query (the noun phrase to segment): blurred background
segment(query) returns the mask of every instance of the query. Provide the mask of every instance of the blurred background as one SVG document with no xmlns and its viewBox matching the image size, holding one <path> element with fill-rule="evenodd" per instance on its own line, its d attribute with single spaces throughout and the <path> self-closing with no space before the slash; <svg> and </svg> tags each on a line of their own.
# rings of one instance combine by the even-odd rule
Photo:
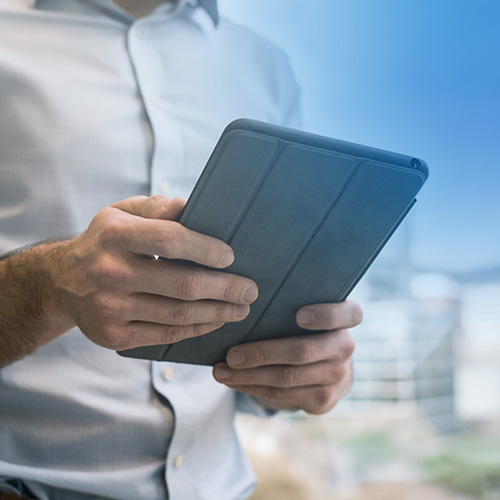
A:
<svg viewBox="0 0 500 500">
<path fill-rule="evenodd" d="M 220 13 L 276 42 L 287 52 L 302 90 L 303 128 L 308 131 L 419 157 L 429 163 L 430 175 L 415 207 L 353 294 L 365 310 L 365 322 L 353 331 L 357 344 L 354 362 L 356 380 L 348 397 L 327 416 L 312 418 L 304 414 L 284 415 L 264 422 L 242 417 L 238 424 L 261 482 L 253 500 L 324 500 L 500 499 L 500 167 L 500 4 L 492 0 L 461 1 L 451 0 L 325 0 L 220 0 Z"/>
</svg>

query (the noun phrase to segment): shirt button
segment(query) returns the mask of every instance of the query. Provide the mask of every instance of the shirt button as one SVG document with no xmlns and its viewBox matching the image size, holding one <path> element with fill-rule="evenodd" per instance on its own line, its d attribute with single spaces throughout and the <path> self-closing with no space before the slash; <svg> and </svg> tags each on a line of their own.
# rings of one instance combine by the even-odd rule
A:
<svg viewBox="0 0 500 500">
<path fill-rule="evenodd" d="M 162 181 L 160 185 L 160 188 L 163 194 L 168 195 L 172 190 L 172 186 L 170 182 L 166 180 L 164 181 Z"/>
<path fill-rule="evenodd" d="M 163 377 L 164 381 L 169 382 L 172 380 L 173 380 L 175 373 L 174 367 L 170 366 L 167 366 L 163 371 Z"/>
<path fill-rule="evenodd" d="M 184 458 L 183 454 L 179 454 L 175 457 L 174 462 L 174 466 L 176 469 L 180 468 L 183 462 Z"/>
<path fill-rule="evenodd" d="M 137 25 L 135 28 L 135 32 L 138 37 L 139 35 L 139 37 L 143 35 L 144 31 L 142 27 L 143 26 Z"/>
</svg>

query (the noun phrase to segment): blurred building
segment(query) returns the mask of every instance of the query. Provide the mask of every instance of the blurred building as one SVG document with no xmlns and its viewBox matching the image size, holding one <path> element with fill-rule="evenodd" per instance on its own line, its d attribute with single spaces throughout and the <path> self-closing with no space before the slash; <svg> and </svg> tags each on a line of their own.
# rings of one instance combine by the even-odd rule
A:
<svg viewBox="0 0 500 500">
<path fill-rule="evenodd" d="M 411 266 L 409 256 L 409 237 L 407 228 L 401 228 L 359 285 L 353 297 L 364 305 L 364 323 L 353 331 L 357 345 L 354 357 L 355 382 L 341 410 L 359 416 L 361 412 L 374 412 L 376 408 L 391 406 L 395 411 L 402 410 L 405 414 L 413 408 L 415 415 L 425 415 L 439 432 L 449 432 L 457 427 L 455 396 L 455 343 L 459 330 L 459 302 L 458 287 L 454 281 L 441 274 L 417 273 Z"/>
<path fill-rule="evenodd" d="M 461 333 L 457 348 L 457 410 L 460 417 L 466 421 L 483 421 L 487 419 L 498 419 L 500 415 L 500 270 L 492 270 L 488 272 L 464 275 L 459 278 L 461 282 Z"/>
</svg>

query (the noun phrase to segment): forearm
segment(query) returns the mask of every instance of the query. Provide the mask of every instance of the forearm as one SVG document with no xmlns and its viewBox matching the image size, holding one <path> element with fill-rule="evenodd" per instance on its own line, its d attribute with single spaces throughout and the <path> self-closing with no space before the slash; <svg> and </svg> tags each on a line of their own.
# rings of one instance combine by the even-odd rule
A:
<svg viewBox="0 0 500 500">
<path fill-rule="evenodd" d="M 53 278 L 60 272 L 58 268 L 69 242 L 55 242 L 30 248 L 0 259 L 0 366 L 4 366 L 16 360 L 29 354 L 38 348 L 62 334 L 73 326 L 70 318 L 62 313 L 59 306 Z"/>
<path fill-rule="evenodd" d="M 0 261 L 0 367 L 24 356 L 76 326 L 93 342 L 108 349 L 123 350 L 140 346 L 172 343 L 213 331 L 225 323 L 243 320 L 249 312 L 250 304 L 256 300 L 258 293 L 255 283 L 247 278 L 217 271 L 230 265 L 234 258 L 231 248 L 220 240 L 189 230 L 176 222 L 185 202 L 158 196 L 148 198 L 140 196 L 130 198 L 100 211 L 93 219 L 87 230 L 72 240 L 41 245 L 7 257 Z M 181 261 L 190 261 L 200 266 L 187 265 Z M 158 260 L 153 255 L 166 257 Z"/>
</svg>

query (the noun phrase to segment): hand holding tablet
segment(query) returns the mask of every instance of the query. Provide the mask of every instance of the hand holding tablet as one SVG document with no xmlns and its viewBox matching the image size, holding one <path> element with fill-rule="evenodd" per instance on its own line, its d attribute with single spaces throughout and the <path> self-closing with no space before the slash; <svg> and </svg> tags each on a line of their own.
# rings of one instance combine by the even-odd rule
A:
<svg viewBox="0 0 500 500">
<path fill-rule="evenodd" d="M 226 324 L 219 329 L 205 335 L 162 346 L 147 346 L 119 352 L 126 356 L 149 359 L 211 365 L 224 360 L 227 352 L 232 346 L 251 342 L 318 333 L 298 326 L 295 317 L 297 310 L 308 304 L 340 302 L 346 298 L 416 201 L 415 197 L 427 178 L 428 172 L 426 164 L 418 159 L 250 120 L 237 120 L 229 125 L 223 133 L 185 207 L 179 222 L 192 230 L 218 238 L 231 246 L 235 255 L 235 262 L 223 271 L 251 278 L 259 286 L 259 296 L 251 307 L 250 314 L 241 322 Z"/>
</svg>

